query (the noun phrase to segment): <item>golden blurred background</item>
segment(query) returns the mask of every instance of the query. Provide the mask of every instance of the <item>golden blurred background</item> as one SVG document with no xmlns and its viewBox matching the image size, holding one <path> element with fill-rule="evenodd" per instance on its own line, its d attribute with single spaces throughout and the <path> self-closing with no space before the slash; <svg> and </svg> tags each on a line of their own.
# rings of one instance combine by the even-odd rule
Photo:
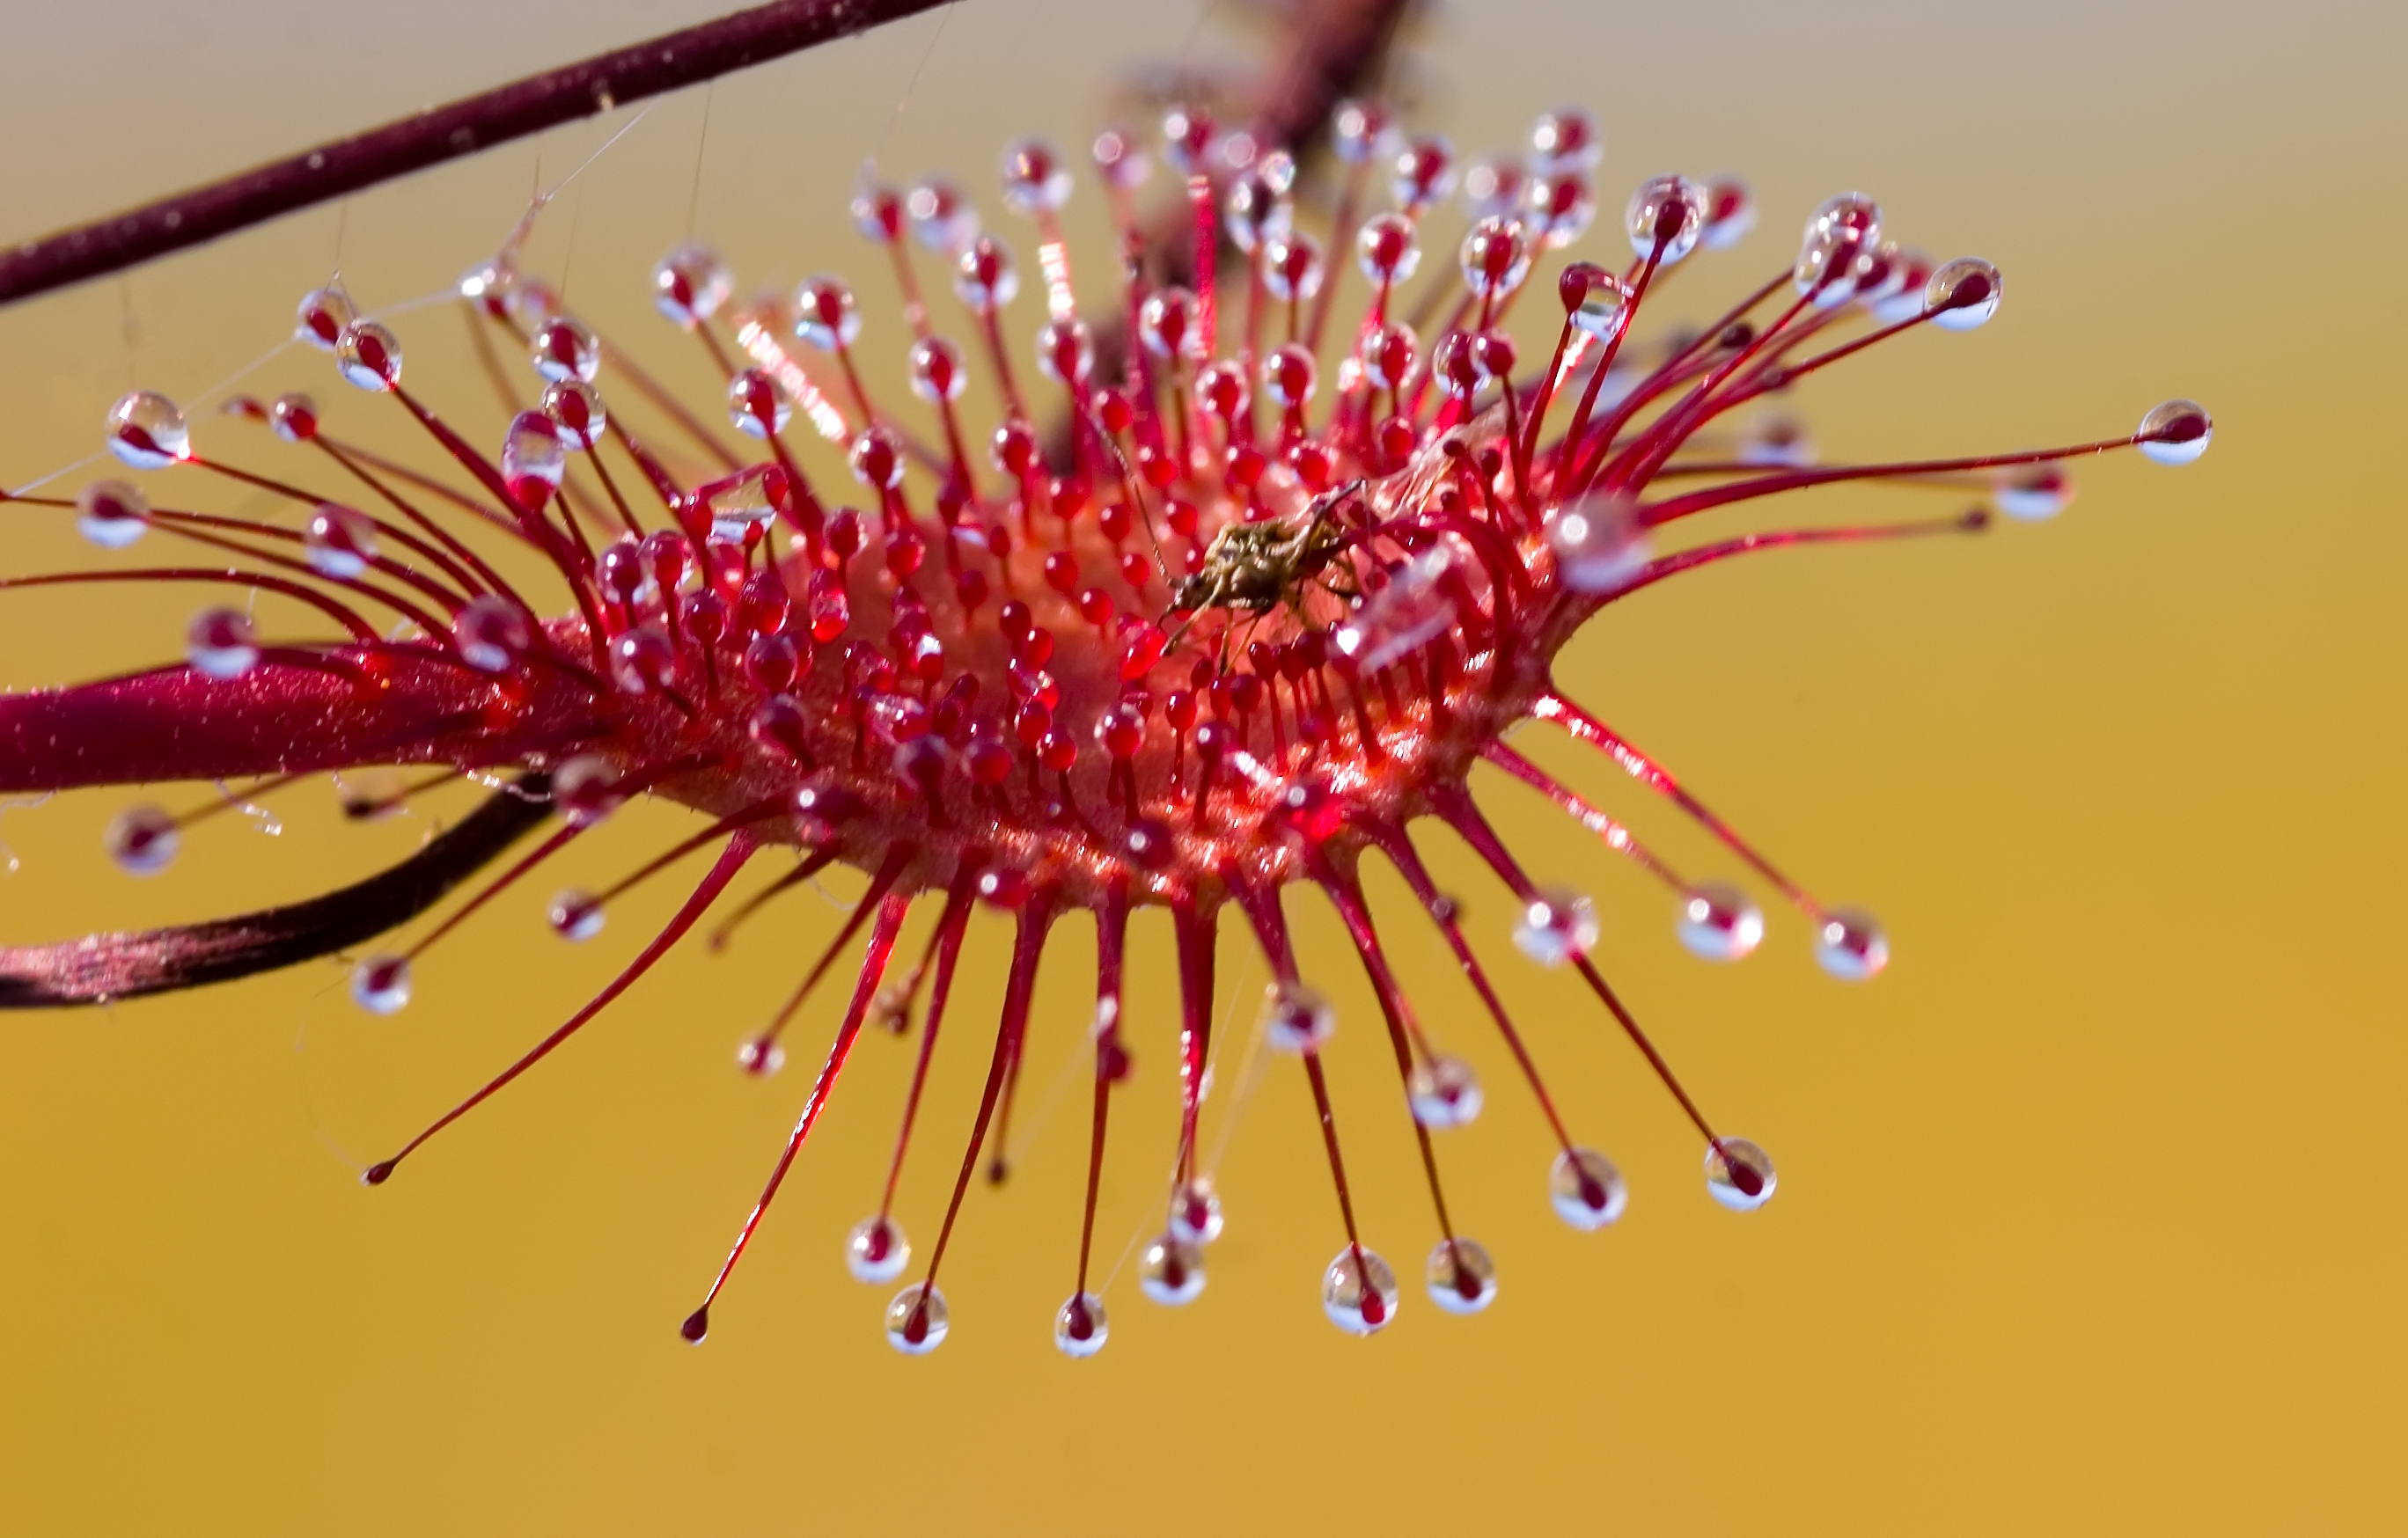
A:
<svg viewBox="0 0 2408 1538">
<path fill-rule="evenodd" d="M 1663 895 L 1513 788 L 1482 787 L 1509 840 L 1541 873 L 1594 890 L 1606 924 L 1602 961 L 1713 1112 L 1773 1152 L 1783 1175 L 1769 1208 L 1737 1218 L 1700 1191 L 1695 1141 L 1609 1021 L 1503 944 L 1505 904 L 1442 837 L 1426 837 L 1578 1129 L 1623 1164 L 1635 1194 L 1620 1226 L 1576 1234 L 1543 1199 L 1551 1147 L 1462 981 L 1422 942 L 1399 885 L 1374 883 L 1401 965 L 1438 1032 L 1480 1066 L 1489 1110 L 1448 1139 L 1450 1198 L 1498 1260 L 1503 1296 L 1488 1316 L 1441 1317 L 1417 1285 L 1433 1233 L 1367 992 L 1340 930 L 1299 898 L 1307 964 L 1345 1021 L 1332 1051 L 1366 1239 L 1406 1276 L 1398 1324 L 1367 1344 L 1319 1316 L 1320 1269 L 1340 1241 L 1302 1077 L 1284 1061 L 1244 1103 L 1222 1168 L 1228 1232 L 1201 1302 L 1176 1315 L 1146 1303 L 1123 1265 L 1109 1290 L 1111 1347 L 1089 1362 L 1063 1359 L 1047 1325 L 1070 1287 L 1085 1132 L 1072 1047 L 1088 1017 L 1091 934 L 1065 925 L 1040 989 L 1017 1175 L 977 1189 L 947 1263 L 954 1332 L 922 1360 L 881 1339 L 884 1290 L 850 1280 L 838 1262 L 845 1228 L 870 1210 L 910 1047 L 871 1039 L 697 1352 L 677 1340 L 807 1089 L 840 990 L 797 1027 L 796 1063 L 762 1085 L 730 1054 L 835 928 L 833 900 L 806 894 L 713 957 L 679 953 L 566 1051 L 448 1134 L 385 1189 L 358 1186 L 361 1166 L 550 1029 L 673 904 L 672 882 L 563 947 L 542 926 L 539 878 L 421 968 L 417 1003 L 386 1019 L 361 1015 L 325 963 L 238 986 L 114 1008 L 0 1021 L 0 1527 L 11 1532 L 1161 1531 L 1849 1532 L 2399 1531 L 2401 1318 L 2402 10 L 2372 3 L 1599 6 L 1460 0 L 1431 12 L 1397 78 L 1418 126 L 1471 150 L 1521 143 L 1530 116 L 1560 100 L 1593 107 L 1606 127 L 1604 221 L 1574 254 L 1616 262 L 1613 218 L 1628 187 L 1663 168 L 1740 170 L 1755 183 L 1764 226 L 1735 254 L 1698 259 L 1667 308 L 1703 315 L 1785 263 L 1803 215 L 1830 192 L 1878 195 L 1894 233 L 1942 256 L 1975 250 L 2000 264 L 2011 292 L 1993 325 L 1970 336 L 1921 333 L 1818 382 L 1797 402 L 1831 458 L 1981 451 L 2128 432 L 2144 408 L 2190 394 L 2215 413 L 2201 463 L 2164 470 L 2128 456 L 2076 467 L 2080 494 L 2057 522 L 1972 540 L 1772 554 L 1646 593 L 1598 621 L 1566 656 L 1568 687 L 1684 774 L 1813 887 L 1875 908 L 1898 958 L 1886 976 L 1844 988 L 1819 974 L 1800 920 L 1776 909 L 1762 955 L 1728 971 L 1682 953 Z M 650 263 L 692 228 L 722 246 L 742 283 L 853 274 L 873 316 L 867 347 L 900 355 L 882 273 L 842 216 L 865 156 L 889 175 L 948 167 L 1025 249 L 991 170 L 1002 141 L 1025 131 L 1076 148 L 1147 67 L 1244 64 L 1257 38 L 1240 7 L 982 0 L 661 102 L 545 217 L 531 251 L 570 301 L 656 366 L 710 400 L 703 362 L 649 311 Z M 23 238 L 717 9 L 707 0 L 14 7 L 0 21 L 0 238 Z M 556 181 L 635 113 L 517 144 L 0 316 L 0 484 L 22 486 L 96 449 L 107 404 L 131 381 L 194 397 L 276 346 L 296 298 L 337 264 L 371 307 L 441 291 L 506 234 L 533 187 Z M 0 938 L 14 943 L 238 911 L 349 880 L 396 858 L 465 797 L 371 829 L 343 824 L 322 787 L 280 798 L 275 837 L 241 815 L 195 828 L 176 867 L 148 883 L 124 876 L 99 848 L 102 825 L 136 792 L 0 807 Z M 193 603 L 158 592 L 7 594 L 0 605 L 0 684 L 61 682 L 173 656 Z M 1117 1104 L 1099 1264 L 1157 1220 L 1172 1142 L 1168 926 L 1140 919 L 1131 1040 L 1139 1076 Z M 902 1220 L 925 1245 L 984 1066 L 1004 926 L 975 925 Z M 447 307 L 395 321 L 420 377 L 481 436 L 502 420 Z M 1534 729 L 1520 741 L 1702 873 L 1732 864 L 1691 830 Z M 691 825 L 663 808 L 621 818 L 555 874 L 598 885 Z M 380 431 L 322 356 L 288 348 L 243 388 L 313 390 L 343 429 Z M 2 508 L 11 572 L 85 559 L 60 515 Z M 1264 977 L 1232 932 L 1221 973 L 1234 1046 Z M 205 443 L 267 467 L 258 430 L 195 413 Z M 1813 518 L 1897 515 L 1913 493 L 1828 494 Z M 1103 273 L 1093 185 L 1072 204 L 1091 283 Z M 1233 1054 L 1208 1115 L 1209 1141 L 1240 1104 Z"/>
</svg>

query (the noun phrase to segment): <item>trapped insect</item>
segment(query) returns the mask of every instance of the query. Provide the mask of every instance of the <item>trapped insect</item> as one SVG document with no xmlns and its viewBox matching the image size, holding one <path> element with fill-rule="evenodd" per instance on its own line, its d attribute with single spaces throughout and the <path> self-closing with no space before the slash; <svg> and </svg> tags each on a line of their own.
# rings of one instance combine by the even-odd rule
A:
<svg viewBox="0 0 2408 1538">
<path fill-rule="evenodd" d="M 1426 1174 L 1436 1239 L 1421 1269 L 1435 1304 L 1475 1313 L 1495 1299 L 1498 1268 L 1444 1202 L 1438 1153 L 1490 1099 L 1398 985 L 1357 872 L 1367 853 L 1392 864 L 1482 1000 L 1557 1144 L 1547 1197 L 1575 1228 L 1611 1225 L 1627 1200 L 1621 1172 L 1559 1118 L 1528 1042 L 1407 830 L 1432 823 L 1467 842 L 1509 893 L 1519 949 L 1579 975 L 1700 1137 L 1708 1195 L 1743 1212 L 1775 1194 L 1772 1160 L 1708 1118 L 1602 973 L 1589 903 L 1534 883 L 1474 803 L 1469 776 L 1483 762 L 1544 795 L 1671 898 L 1679 940 L 1709 960 L 1737 961 L 1766 936 L 1765 913 L 1735 885 L 1688 876 L 1505 743 L 1524 720 L 1555 725 L 1677 805 L 1800 916 L 1826 971 L 1861 981 L 1889 960 L 1880 926 L 1793 881 L 1661 765 L 1555 686 L 1552 659 L 1593 615 L 1665 579 L 1758 551 L 1965 532 L 2063 507 L 2069 459 L 2130 447 L 2168 463 L 2197 459 L 2211 436 L 2205 410 L 2169 401 L 2128 434 L 2042 449 L 1818 466 L 1793 433 L 1732 431 L 1741 414 L 1878 341 L 1982 325 L 1999 310 L 2001 277 L 1979 258 L 1935 263 L 1890 240 L 1870 197 L 1831 198 L 1738 304 L 1690 329 L 1638 325 L 1670 269 L 1740 244 L 1756 210 L 1736 178 L 1648 177 L 1622 212 L 1628 258 L 1562 264 L 1552 352 L 1526 368 L 1505 326 L 1535 292 L 1536 265 L 1594 236 L 1600 131 L 1578 109 L 1542 115 L 1523 153 L 1466 167 L 1443 139 L 1407 136 L 1376 103 L 1346 102 L 1333 115 L 1327 221 L 1309 231 L 1298 162 L 1252 124 L 1178 106 L 1150 138 L 1110 130 L 1087 157 L 1124 249 L 1146 252 L 1115 293 L 1091 295 L 1057 217 L 1081 176 L 1054 146 L 1023 139 L 1002 156 L 1001 198 L 1036 236 L 1042 314 L 1031 344 L 1016 324 L 1020 266 L 955 184 L 864 185 L 850 212 L 897 295 L 874 319 L 842 278 L 811 278 L 789 298 L 743 304 L 714 252 L 681 245 L 650 276 L 656 306 L 726 377 L 722 402 L 677 402 L 507 249 L 460 285 L 487 343 L 526 359 L 543 396 L 495 445 L 470 443 L 405 380 L 403 335 L 331 286 L 302 300 L 298 331 L 362 396 L 337 408 L 294 393 L 244 406 L 283 447 L 272 471 L 232 463 L 163 395 L 135 391 L 107 413 L 107 446 L 136 475 L 19 504 L 76 519 L 105 563 L 5 586 L 131 582 L 229 590 L 193 619 L 184 664 L 66 690 L 0 694 L 0 794 L 170 779 L 265 781 L 394 764 L 513 781 L 398 868 L 294 907 L 224 921 L 0 951 L 0 1004 L 63 1006 L 206 982 L 347 949 L 408 922 L 532 833 L 544 836 L 420 937 L 354 962 L 353 998 L 384 1014 L 441 985 L 427 947 L 640 793 L 692 806 L 699 830 L 602 892 L 560 892 L 547 911 L 564 939 L 594 939 L 623 891 L 699 848 L 717 851 L 709 875 L 595 999 L 366 1175 L 380 1185 L 442 1129 L 556 1049 L 685 937 L 772 847 L 796 862 L 744 898 L 722 929 L 837 862 L 867 874 L 870 888 L 786 1004 L 739 1051 L 745 1071 L 775 1073 L 806 997 L 859 944 L 851 1000 L 765 1187 L 681 1332 L 694 1341 L 824 1109 L 865 1024 L 920 1015 L 919 1054 L 882 1197 L 844 1241 L 854 1275 L 890 1285 L 886 1334 L 904 1352 L 932 1350 L 951 1326 L 938 1275 L 986 1148 L 1002 1145 L 1026 1055 L 1035 974 L 1055 923 L 1083 909 L 1099 934 L 1085 1226 L 1053 1332 L 1066 1353 L 1092 1355 L 1110 1331 L 1091 1270 L 1094 1212 L 1111 1106 L 1146 1011 L 1125 992 L 1125 935 L 1136 909 L 1167 910 L 1178 943 L 1180 1111 L 1160 1232 L 1143 1254 L 1140 1289 L 1165 1305 L 1198 1297 L 1224 1213 L 1197 1149 L 1224 914 L 1250 931 L 1273 975 L 1258 1028 L 1306 1076 L 1319 1114 L 1342 1241 L 1321 1278 L 1322 1305 L 1340 1329 L 1368 1335 L 1395 1320 L 1403 1288 L 1357 1222 L 1338 1118 L 1404 1118 Z M 1007 915 L 1015 935 L 981 1099 L 923 1265 L 897 1214 L 901 1176 L 971 915 L 982 904 Z M 1377 997 L 1398 1086 L 1334 1085 L 1322 1053 L 1340 1022 L 1299 965 L 1282 903 L 1306 886 L 1336 906 Z M 1696 515 L 1851 479 L 1937 480 L 1983 507 L 1860 527 L 1778 527 L 1659 550 Z M 449 468 L 429 476 L 337 435 L 346 408 L 404 411 Z M 173 859 L 179 819 L 138 807 L 111 831 L 112 853 L 136 873 Z M 221 517 L 168 505 L 211 475 L 263 491 L 291 516 Z M 913 405 L 872 396 L 853 356 L 865 346 L 907 349 Z M 488 559 L 507 540 L 542 556 L 559 596 L 523 591 Z M 1163 194 L 1187 244 L 1150 238 L 1141 203 L 1158 153 Z M 912 904 L 940 908 L 923 955 L 887 982 Z M 959 404 L 975 368 L 1005 405 L 998 422 L 968 423 Z M 145 542 L 199 549 L 192 563 L 137 564 Z M 240 601 L 254 591 L 289 600 L 264 627 Z M 952 338 L 925 290 L 938 273 L 953 291 Z M 1424 250 L 1452 249 L 1453 271 L 1417 279 Z M 1366 292 L 1341 317 L 1337 298 L 1350 263 Z"/>
</svg>

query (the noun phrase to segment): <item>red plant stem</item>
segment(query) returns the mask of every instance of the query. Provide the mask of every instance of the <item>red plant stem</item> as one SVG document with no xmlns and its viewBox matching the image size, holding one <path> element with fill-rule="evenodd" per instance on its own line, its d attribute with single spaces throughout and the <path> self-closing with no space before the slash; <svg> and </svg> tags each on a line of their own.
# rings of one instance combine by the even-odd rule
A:
<svg viewBox="0 0 2408 1538">
<path fill-rule="evenodd" d="M 111 273 L 421 169 L 576 120 L 716 78 L 932 8 L 941 0 L 776 0 L 767 4 L 528 77 L 119 214 L 19 246 L 0 258 L 0 305 Z"/>
<path fill-rule="evenodd" d="M 661 932 L 617 977 L 581 1009 L 492 1080 L 413 1137 L 394 1155 L 370 1167 L 364 1176 L 365 1184 L 384 1184 L 397 1165 L 426 1142 L 535 1065 L 588 1023 L 672 948 L 738 873 L 758 846 L 740 833 L 729 842 L 713 866 Z"/>
</svg>

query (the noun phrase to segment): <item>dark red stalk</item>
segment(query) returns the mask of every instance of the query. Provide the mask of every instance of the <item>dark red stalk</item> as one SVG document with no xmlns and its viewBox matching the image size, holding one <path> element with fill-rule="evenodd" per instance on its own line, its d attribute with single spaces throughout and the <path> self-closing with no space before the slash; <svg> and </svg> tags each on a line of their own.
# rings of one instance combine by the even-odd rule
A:
<svg viewBox="0 0 2408 1538">
<path fill-rule="evenodd" d="M 50 945 L 0 947 L 0 1008 L 32 1008 L 96 1004 L 238 978 L 341 951 L 422 914 L 550 816 L 547 776 L 530 774 L 487 801 L 399 864 L 362 881 L 304 902 L 223 919 L 138 933 L 102 933 Z"/>
<path fill-rule="evenodd" d="M 761 64 L 935 7 L 944 0 L 776 0 L 764 5 L 506 84 L 113 216 L 17 246 L 0 258 L 0 305 L 117 271 L 498 144 Z"/>
</svg>

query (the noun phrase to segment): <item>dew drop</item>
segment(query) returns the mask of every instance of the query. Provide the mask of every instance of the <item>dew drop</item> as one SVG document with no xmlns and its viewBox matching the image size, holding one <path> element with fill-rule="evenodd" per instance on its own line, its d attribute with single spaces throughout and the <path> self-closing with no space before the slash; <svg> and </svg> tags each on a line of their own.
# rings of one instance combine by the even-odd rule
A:
<svg viewBox="0 0 2408 1538">
<path fill-rule="evenodd" d="M 1179 1306 L 1194 1302 L 1205 1289 L 1206 1275 L 1199 1248 L 1169 1232 L 1154 1239 L 1142 1254 L 1139 1279 L 1141 1291 L 1153 1302 L 1167 1306 Z"/>
<path fill-rule="evenodd" d="M 377 321 L 361 320 L 344 327 L 337 337 L 335 352 L 338 370 L 349 384 L 371 392 L 385 392 L 397 388 L 402 374 L 403 353 L 395 335 Z"/>
<path fill-rule="evenodd" d="M 2212 420 L 2204 407 L 2190 400 L 2177 399 L 2160 404 L 2144 416 L 2136 434 L 2142 452 L 2154 462 L 2171 465 L 2186 464 L 2198 459 L 2205 452 L 2212 436 Z"/>
<path fill-rule="evenodd" d="M 1494 1301 L 1497 1291 L 1496 1268 L 1486 1249 L 1477 1242 L 1460 1237 L 1440 1242 L 1431 1252 L 1426 1269 L 1426 1285 L 1432 1301 L 1445 1312 L 1466 1316 L 1484 1311 Z"/>
<path fill-rule="evenodd" d="M 1317 1049 L 1332 1039 L 1337 1024 L 1335 1012 L 1321 995 L 1299 982 L 1276 984 L 1268 993 L 1266 1026 L 1268 1042 L 1276 1049 L 1297 1053 Z"/>
<path fill-rule="evenodd" d="M 1549 1170 L 1549 1200 L 1559 1217 L 1570 1226 L 1586 1232 L 1616 1222 L 1627 1207 L 1627 1189 L 1618 1169 L 1602 1154 L 1587 1147 L 1576 1147 L 1558 1154 Z"/>
<path fill-rule="evenodd" d="M 1943 329 L 1964 331 L 1979 328 L 1995 315 L 2002 299 L 2002 279 L 1996 266 L 1981 258 L 1954 259 L 1932 273 L 1923 291 L 1924 308 L 1934 323 Z"/>
<path fill-rule="evenodd" d="M 314 289 L 302 299 L 296 310 L 294 337 L 320 351 L 332 352 L 342 330 L 357 319 L 356 309 L 349 296 L 339 288 Z"/>
<path fill-rule="evenodd" d="M 139 539 L 148 528 L 149 502 L 143 491 L 129 482 L 112 479 L 90 483 L 79 491 L 76 501 L 78 531 L 92 544 L 106 548 L 124 548 Z"/>
<path fill-rule="evenodd" d="M 1883 929 L 1870 915 L 1854 909 L 1836 909 L 1822 914 L 1817 920 L 1814 940 L 1816 959 L 1826 972 L 1837 978 L 1852 981 L 1868 980 L 1884 970 L 1889 960 L 1889 946 Z"/>
<path fill-rule="evenodd" d="M 1704 1163 L 1708 1192 L 1718 1203 L 1731 1211 L 1743 1212 L 1756 1210 L 1771 1199 L 1777 1185 L 1777 1175 L 1767 1152 L 1748 1140 L 1726 1137 L 1708 1148 Z"/>
<path fill-rule="evenodd" d="M 855 1224 L 848 1232 L 845 1247 L 845 1262 L 850 1275 L 863 1283 L 882 1284 L 897 1278 L 908 1265 L 911 1251 L 901 1226 L 886 1217 L 871 1216 Z"/>
<path fill-rule="evenodd" d="M 1418 268 L 1420 254 L 1413 222 L 1398 213 L 1383 213 L 1366 221 L 1358 233 L 1356 242 L 1358 266 L 1372 284 L 1393 286 L 1410 279 Z"/>
<path fill-rule="evenodd" d="M 1407 1075 L 1407 1091 L 1412 1114 L 1421 1126 L 1434 1130 L 1459 1128 L 1475 1120 L 1484 1104 L 1483 1090 L 1470 1065 L 1459 1058 L 1438 1053 L 1413 1064 Z"/>
<path fill-rule="evenodd" d="M 104 847 L 112 861 L 127 874 L 145 876 L 158 874 L 171 863 L 180 846 L 180 832 L 175 819 L 162 808 L 152 804 L 137 804 L 125 809 L 113 819 L 105 831 Z"/>
<path fill-rule="evenodd" d="M 187 632 L 187 656 L 192 666 L 206 676 L 222 681 L 236 679 L 247 674 L 258 663 L 261 655 L 251 619 L 243 612 L 221 606 L 202 610 L 192 621 Z"/>
<path fill-rule="evenodd" d="M 1169 1221 L 1170 1236 L 1192 1246 L 1209 1245 L 1222 1233 L 1226 1223 L 1223 1207 L 1212 1181 L 1209 1177 L 1197 1176 L 1190 1179 L 1173 1195 Z"/>
<path fill-rule="evenodd" d="M 591 891 L 573 888 L 561 890 L 552 899 L 547 911 L 547 920 L 559 937 L 571 942 L 584 942 L 602 933 L 607 917 L 604 905 Z"/>
<path fill-rule="evenodd" d="M 1515 944 L 1529 957 L 1548 966 L 1560 965 L 1584 955 L 1597 944 L 1600 930 L 1593 905 L 1587 897 L 1560 889 L 1541 889 L 1531 896 L 1515 926 Z"/>
<path fill-rule="evenodd" d="M 356 1004 L 373 1015 L 387 1016 L 396 1013 L 409 1003 L 412 990 L 411 965 L 408 959 L 397 955 L 381 954 L 365 958 L 355 964 L 351 973 L 350 989 Z"/>
<path fill-rule="evenodd" d="M 321 575 L 338 580 L 353 579 L 365 573 L 378 552 L 373 520 L 358 510 L 334 503 L 319 504 L 305 530 L 304 540 L 308 564 Z"/>
<path fill-rule="evenodd" d="M 104 431 L 108 449 L 124 464 L 136 470 L 153 470 L 166 467 L 190 457 L 190 434 L 182 412 L 170 399 L 154 392 L 134 391 L 121 397 L 107 413 Z"/>
<path fill-rule="evenodd" d="M 1715 961 L 1738 961 L 1751 954 L 1759 945 L 1766 930 L 1763 910 L 1736 888 L 1721 883 L 1703 883 L 1687 890 L 1681 899 L 1677 928 L 1680 942 L 1695 955 Z"/>
<path fill-rule="evenodd" d="M 949 1331 L 949 1314 L 941 1291 L 924 1282 L 905 1288 L 888 1305 L 885 1316 L 886 1335 L 891 1345 L 908 1355 L 924 1355 L 941 1345 Z"/>
<path fill-rule="evenodd" d="M 1092 1357 L 1100 1351 L 1107 1342 L 1110 1329 L 1101 1298 L 1092 1292 L 1080 1292 L 1068 1300 L 1056 1314 L 1054 1331 L 1054 1344 L 1063 1353 L 1073 1358 Z"/>
<path fill-rule="evenodd" d="M 1646 566 L 1650 550 L 1636 504 L 1620 493 L 1590 494 L 1562 509 L 1548 522 L 1547 534 L 1562 583 L 1573 591 L 1595 596 L 1613 593 L 1627 587 Z"/>
<path fill-rule="evenodd" d="M 679 325 L 689 328 L 713 315 L 726 301 L 732 291 L 732 278 L 723 261 L 707 246 L 689 243 L 674 249 L 656 264 L 652 278 L 655 302 L 661 312 Z"/>
<path fill-rule="evenodd" d="M 1347 1333 L 1365 1337 L 1377 1332 L 1394 1319 L 1400 1294 L 1393 1269 L 1375 1252 L 1350 1243 L 1326 1268 L 1322 1286 L 1323 1305 L 1331 1321 Z"/>
</svg>

